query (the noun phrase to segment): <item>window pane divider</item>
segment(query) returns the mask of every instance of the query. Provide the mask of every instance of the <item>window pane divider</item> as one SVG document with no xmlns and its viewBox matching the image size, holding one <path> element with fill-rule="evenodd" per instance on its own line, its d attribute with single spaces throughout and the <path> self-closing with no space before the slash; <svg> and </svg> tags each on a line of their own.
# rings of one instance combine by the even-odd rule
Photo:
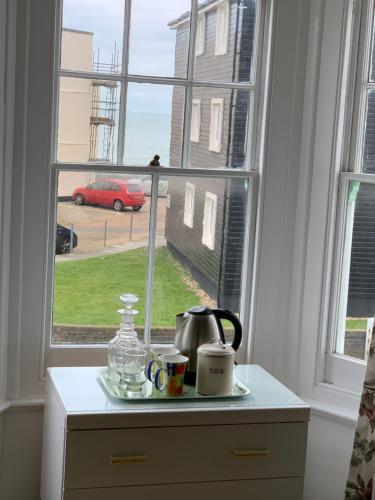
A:
<svg viewBox="0 0 375 500">
<path fill-rule="evenodd" d="M 346 180 L 349 181 L 357 181 L 365 183 L 374 184 L 375 184 L 375 175 L 373 174 L 369 174 L 357 172 L 343 172 L 339 174 L 341 178 Z"/>
<path fill-rule="evenodd" d="M 131 7 L 131 0 L 125 0 L 124 11 L 123 45 L 122 48 L 122 75 L 126 79 L 122 79 L 120 83 L 121 86 L 120 91 L 119 114 L 118 139 L 117 156 L 117 162 L 121 163 L 124 157 L 125 141 L 126 116 L 128 83 L 126 78 L 128 70 L 129 52 L 129 35 L 130 29 Z"/>
<path fill-rule="evenodd" d="M 128 165 L 88 163 L 76 163 L 54 162 L 51 165 L 52 168 L 60 171 L 72 171 L 107 172 L 112 173 L 127 174 L 127 173 L 143 175 L 152 175 L 150 176 L 161 175 L 190 177 L 225 178 L 256 178 L 259 172 L 240 169 L 230 169 L 226 168 L 220 169 L 187 168 L 183 169 L 179 167 L 160 167 L 140 166 Z"/>
<path fill-rule="evenodd" d="M 185 90 L 184 122 L 182 152 L 182 166 L 189 166 L 190 146 L 190 134 L 191 124 L 192 102 L 192 88 L 189 84 Z M 190 30 L 189 37 L 189 46 L 187 70 L 187 81 L 192 82 L 194 75 L 195 52 L 197 17 L 198 16 L 197 9 L 197 0 L 191 0 Z"/>
<path fill-rule="evenodd" d="M 224 88 L 230 89 L 251 90 L 255 90 L 255 85 L 249 83 L 217 81 L 190 80 L 185 78 L 162 77 L 156 76 L 132 75 L 117 74 L 115 73 L 111 74 L 105 73 L 76 71 L 60 69 L 59 74 L 60 77 L 76 78 L 95 80 L 120 81 L 127 81 L 133 83 L 145 83 L 167 85 L 175 86 L 174 85 L 197 87 Z"/>
<path fill-rule="evenodd" d="M 146 346 L 150 346 L 151 340 L 152 312 L 153 284 L 156 247 L 157 214 L 158 206 L 158 198 L 159 174 L 155 174 L 152 178 L 151 193 L 150 219 L 149 230 L 148 262 L 147 267 L 146 291 L 145 302 L 145 315 L 144 338 L 144 342 Z"/>
</svg>

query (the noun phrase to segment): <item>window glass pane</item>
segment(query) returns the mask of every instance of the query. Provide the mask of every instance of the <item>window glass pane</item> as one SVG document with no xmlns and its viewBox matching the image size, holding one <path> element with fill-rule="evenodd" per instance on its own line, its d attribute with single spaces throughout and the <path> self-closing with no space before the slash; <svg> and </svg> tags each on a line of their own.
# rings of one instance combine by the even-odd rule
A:
<svg viewBox="0 0 375 500">
<path fill-rule="evenodd" d="M 239 313 L 244 242 L 244 228 L 247 211 L 247 180 L 239 179 L 222 179 L 167 176 L 160 180 L 159 187 L 157 226 L 157 245 L 155 262 L 152 313 L 152 325 L 151 338 L 152 342 L 172 342 L 175 334 L 175 316 L 191 307 L 201 304 L 211 307 L 226 308 Z M 202 243 L 203 225 L 205 202 L 207 191 L 217 197 L 214 246 L 213 250 Z M 185 193 L 187 184 L 195 185 L 193 213 L 194 221 L 191 227 L 184 224 Z M 231 335 L 230 325 L 225 325 L 229 340 Z"/>
<path fill-rule="evenodd" d="M 363 172 L 368 173 L 375 173 L 375 91 L 371 89 L 368 93 L 366 114 L 364 124 L 364 142 L 363 146 L 362 167 Z"/>
<path fill-rule="evenodd" d="M 186 75 L 189 43 L 190 21 L 190 0 L 160 0 L 156 1 L 144 0 L 132 0 L 129 60 L 129 73 L 136 74 L 170 77 L 174 76 L 184 78 Z"/>
<path fill-rule="evenodd" d="M 374 11 L 373 14 L 373 29 L 372 44 L 370 54 L 369 76 L 370 81 L 375 81 L 375 49 L 374 45 L 375 33 L 374 29 L 375 25 Z"/>
<path fill-rule="evenodd" d="M 109 2 L 105 0 L 63 0 L 63 9 L 61 51 L 61 68 L 71 70 L 117 73 L 121 72 L 124 12 L 124 0 L 113 0 Z"/>
<path fill-rule="evenodd" d="M 346 222 L 343 249 L 343 266 L 341 276 L 341 281 L 336 352 L 357 358 L 364 359 L 368 350 L 370 337 L 375 311 L 375 185 L 350 181 L 347 197 Z"/>
<path fill-rule="evenodd" d="M 59 102 L 58 129 L 57 161 L 84 163 L 92 161 L 100 161 L 108 163 L 116 162 L 117 148 L 117 137 L 119 110 L 120 83 L 102 80 L 60 77 Z"/>
<path fill-rule="evenodd" d="M 185 89 L 180 86 L 128 83 L 125 143 L 125 163 L 129 165 L 138 165 L 147 166 L 153 160 L 155 155 L 159 156 L 159 165 L 181 167 L 181 156 L 183 129 L 183 118 L 185 98 Z"/>
<path fill-rule="evenodd" d="M 199 140 L 190 142 L 190 167 L 213 168 L 229 167 L 234 168 L 243 168 L 246 150 L 249 104 L 250 93 L 246 91 L 223 88 L 193 87 L 193 99 L 200 99 L 200 129 Z M 172 127 L 172 137 L 179 132 Z M 174 156 L 171 148 L 171 163 L 174 164 Z"/>
<path fill-rule="evenodd" d="M 98 172 L 60 172 L 58 181 L 57 224 L 56 228 L 53 321 L 52 341 L 56 343 L 106 343 L 112 338 L 120 323 L 120 317 L 116 312 L 121 306 L 119 296 L 126 292 L 136 293 L 141 298 L 136 309 L 140 311 L 135 322 L 142 339 L 143 336 L 148 247 L 149 240 L 150 178 L 136 179 L 132 176 L 105 172 L 99 173 Z M 142 189 L 133 191 L 126 186 L 136 184 Z M 109 189 L 114 183 L 119 187 L 120 191 Z M 92 189 L 93 180 L 95 185 L 102 189 Z"/>
<path fill-rule="evenodd" d="M 254 56 L 254 43 L 256 26 L 257 6 L 257 0 L 241 0 L 240 2 L 231 0 L 224 0 L 218 3 L 201 0 L 199 3 L 198 12 L 200 16 L 204 16 L 205 24 L 204 44 L 201 46 L 202 28 L 201 21 L 197 25 L 197 38 L 200 51 L 196 51 L 195 66 L 195 79 L 202 81 L 247 82 L 255 80 L 251 75 Z M 178 28 L 182 32 L 185 28 L 182 23 Z"/>
</svg>

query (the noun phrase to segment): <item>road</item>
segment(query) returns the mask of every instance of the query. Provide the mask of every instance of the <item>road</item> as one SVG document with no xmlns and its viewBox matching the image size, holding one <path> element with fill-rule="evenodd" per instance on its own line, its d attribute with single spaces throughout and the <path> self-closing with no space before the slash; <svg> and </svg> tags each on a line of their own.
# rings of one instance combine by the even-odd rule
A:
<svg viewBox="0 0 375 500">
<path fill-rule="evenodd" d="M 146 203 L 139 212 L 135 212 L 131 209 L 125 209 L 121 212 L 116 212 L 111 208 L 92 206 L 77 206 L 72 202 L 62 202 L 58 203 L 57 217 L 57 222 L 67 227 L 73 227 L 78 236 L 78 245 L 74 250 L 72 256 L 84 253 L 91 253 L 103 249 L 107 249 L 126 246 L 130 248 L 134 246 L 148 245 L 150 213 L 150 198 L 146 197 Z M 165 198 L 159 198 L 158 203 L 157 230 L 158 241 L 160 242 L 164 236 L 166 209 L 166 202 Z"/>
</svg>

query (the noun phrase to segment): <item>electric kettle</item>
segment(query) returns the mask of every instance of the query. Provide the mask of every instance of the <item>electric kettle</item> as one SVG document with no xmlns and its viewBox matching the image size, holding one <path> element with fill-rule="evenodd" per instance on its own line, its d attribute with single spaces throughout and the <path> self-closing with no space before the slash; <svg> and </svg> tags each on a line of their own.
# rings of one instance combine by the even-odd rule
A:
<svg viewBox="0 0 375 500">
<path fill-rule="evenodd" d="M 185 383 L 189 385 L 195 385 L 196 381 L 197 361 L 197 351 L 199 346 L 213 340 L 218 340 L 225 344 L 224 331 L 220 320 L 227 320 L 233 324 L 234 328 L 234 339 L 231 347 L 236 351 L 239 347 L 242 339 L 242 327 L 240 322 L 236 315 L 229 310 L 219 309 L 212 309 L 202 306 L 198 306 L 176 316 L 176 335 L 174 344 L 181 354 L 189 358 L 185 374 Z"/>
</svg>

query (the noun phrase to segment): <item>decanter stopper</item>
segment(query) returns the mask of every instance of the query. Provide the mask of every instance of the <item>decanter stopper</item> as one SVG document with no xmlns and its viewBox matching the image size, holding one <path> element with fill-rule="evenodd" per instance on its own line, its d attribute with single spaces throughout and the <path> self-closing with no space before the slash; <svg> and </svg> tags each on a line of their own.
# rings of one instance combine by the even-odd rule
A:
<svg viewBox="0 0 375 500">
<path fill-rule="evenodd" d="M 137 296 L 133 294 L 125 294 L 120 296 L 120 301 L 124 304 L 124 308 L 117 311 L 122 317 L 119 333 L 131 335 L 132 334 L 136 336 L 135 327 L 135 317 L 139 312 L 132 307 L 140 300 Z"/>
</svg>

